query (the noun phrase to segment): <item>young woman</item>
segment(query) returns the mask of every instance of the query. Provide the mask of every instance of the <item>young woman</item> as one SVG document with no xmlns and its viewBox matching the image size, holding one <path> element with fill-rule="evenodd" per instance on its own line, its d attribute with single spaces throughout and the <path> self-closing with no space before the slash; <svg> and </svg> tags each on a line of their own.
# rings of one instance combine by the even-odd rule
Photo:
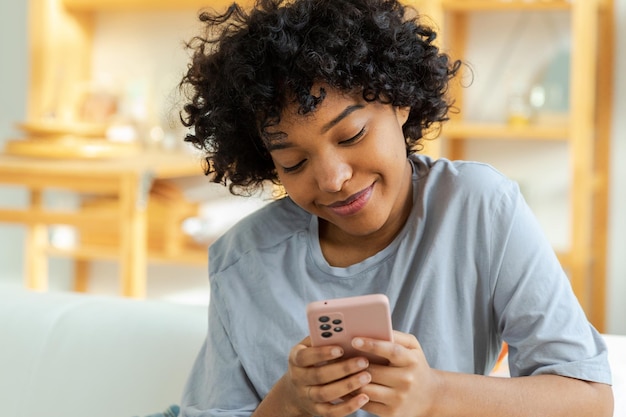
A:
<svg viewBox="0 0 626 417">
<path fill-rule="evenodd" d="M 209 257 L 211 292 L 208 336 L 191 374 L 182 403 L 181 416 L 494 416 L 612 416 L 612 397 L 605 344 L 586 319 L 553 252 L 515 184 L 490 167 L 479 163 L 431 159 L 418 153 L 424 130 L 447 119 L 449 107 L 445 92 L 461 63 L 453 62 L 434 45 L 435 33 L 419 21 L 415 13 L 394 0 L 259 0 L 249 13 L 234 5 L 223 15 L 206 13 L 201 16 L 208 30 L 189 44 L 196 51 L 182 84 L 191 93 L 182 118 L 191 131 L 186 139 L 206 151 L 207 171 L 213 181 L 228 185 L 232 192 L 248 193 L 268 182 L 281 185 L 287 195 L 247 217 L 211 246 Z M 394 342 L 357 337 L 351 342 L 356 349 L 387 358 L 389 365 L 369 363 L 364 356 L 345 359 L 339 346 L 311 347 L 304 308 L 310 301 L 372 293 L 385 293 L 391 302 Z M 509 344 L 511 378 L 487 377 L 504 342 Z"/>
</svg>

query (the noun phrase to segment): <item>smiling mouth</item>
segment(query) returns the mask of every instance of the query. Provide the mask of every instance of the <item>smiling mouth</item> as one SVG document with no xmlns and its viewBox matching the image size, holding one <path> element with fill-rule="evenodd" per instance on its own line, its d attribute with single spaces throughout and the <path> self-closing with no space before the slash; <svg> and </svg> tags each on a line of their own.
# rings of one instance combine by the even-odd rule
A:
<svg viewBox="0 0 626 417">
<path fill-rule="evenodd" d="M 342 201 L 336 202 L 332 204 L 327 206 L 332 212 L 338 215 L 343 216 L 347 216 L 352 215 L 360 211 L 369 201 L 373 191 L 374 183 L 365 189 L 351 196 L 347 199 Z"/>
</svg>

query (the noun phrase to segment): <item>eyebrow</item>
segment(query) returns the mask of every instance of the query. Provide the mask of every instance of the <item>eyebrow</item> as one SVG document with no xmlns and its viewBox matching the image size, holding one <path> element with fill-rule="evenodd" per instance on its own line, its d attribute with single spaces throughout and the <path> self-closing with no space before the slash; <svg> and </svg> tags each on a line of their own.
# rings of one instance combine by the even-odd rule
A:
<svg viewBox="0 0 626 417">
<path fill-rule="evenodd" d="M 321 133 L 325 133 L 344 119 L 352 113 L 357 110 L 363 109 L 365 106 L 361 104 L 357 104 L 355 105 L 351 105 L 347 107 L 338 115 L 333 119 L 324 125 L 321 130 Z M 289 142 L 285 140 L 287 139 L 286 135 L 277 135 L 278 137 L 273 138 L 269 138 L 266 142 L 267 151 L 271 152 L 276 150 L 285 149 L 294 146 Z"/>
<path fill-rule="evenodd" d="M 323 126 L 321 132 L 325 133 L 344 119 L 349 115 L 355 111 L 364 108 L 364 105 L 360 104 L 352 105 L 345 108 L 339 115 Z"/>
<path fill-rule="evenodd" d="M 270 152 L 277 150 L 288 148 L 292 146 L 290 142 L 287 142 L 287 135 L 283 132 L 276 132 L 278 133 L 269 134 L 263 141 L 265 144 L 267 151 Z"/>
<path fill-rule="evenodd" d="M 268 152 L 271 152 L 277 150 L 284 149 L 288 148 L 292 146 L 292 144 L 288 142 L 286 142 L 280 139 L 275 139 L 277 140 L 271 140 L 267 142 L 266 147 Z"/>
</svg>

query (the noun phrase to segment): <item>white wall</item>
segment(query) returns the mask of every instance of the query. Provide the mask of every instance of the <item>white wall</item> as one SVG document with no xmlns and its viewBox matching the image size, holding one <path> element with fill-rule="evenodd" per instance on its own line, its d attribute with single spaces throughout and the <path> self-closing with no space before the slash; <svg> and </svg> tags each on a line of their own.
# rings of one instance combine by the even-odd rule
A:
<svg viewBox="0 0 626 417">
<path fill-rule="evenodd" d="M 29 71 L 26 21 L 27 13 L 25 1 L 14 2 L 2 1 L 0 5 L 0 147 L 5 140 L 18 138 L 20 133 L 15 127 L 16 123 L 24 120 L 26 111 L 26 94 Z M 0 224 L 0 280 L 6 280 L 16 282 L 22 282 L 24 260 L 23 251 L 25 232 L 23 226 Z M 50 274 L 59 278 L 52 282 L 51 288 L 67 288 L 69 281 L 69 275 L 72 270 L 71 263 L 64 259 L 52 259 L 49 264 Z M 25 190 L 14 187 L 0 187 L 0 205 L 18 207 L 25 205 L 29 199 Z M 47 204 L 56 204 L 64 198 L 54 193 L 45 193 L 44 198 Z"/>
<path fill-rule="evenodd" d="M 158 120 L 169 122 L 168 112 L 174 103 L 173 88 L 185 66 L 185 55 L 181 44 L 196 28 L 193 13 L 178 13 L 170 14 L 144 14 L 102 15 L 95 41 L 101 44 L 93 58 L 95 73 L 102 79 L 132 79 L 147 76 L 148 84 L 123 85 L 124 90 L 146 87 L 146 94 L 163 98 L 161 106 L 153 109 Z M 509 145 L 490 143 L 487 147 L 479 145 L 470 149 L 470 156 L 500 165 L 505 173 L 519 181 L 548 236 L 557 247 L 567 245 L 569 220 L 562 214 L 567 211 L 567 170 L 564 144 L 555 143 L 541 147 L 518 143 Z M 626 335 L 626 264 L 626 198 L 623 190 L 626 183 L 626 168 L 623 163 L 626 157 L 626 85 L 626 0 L 616 0 L 616 71 L 612 162 L 609 265 L 608 331 Z M 466 110 L 477 118 L 498 116 L 505 90 L 488 89 L 494 77 L 512 83 L 516 76 L 524 78 L 545 61 L 541 59 L 550 55 L 562 40 L 560 35 L 568 24 L 566 19 L 553 14 L 548 24 L 535 16 L 525 20 L 503 18 L 474 22 L 484 34 L 484 26 L 491 26 L 502 40 L 509 40 L 499 54 L 493 54 L 494 70 L 478 72 L 471 90 L 475 104 Z M 25 108 L 25 95 L 28 70 L 26 36 L 26 3 L 2 1 L 0 6 L 0 144 L 17 133 L 12 126 L 15 121 L 23 120 Z M 20 282 L 22 275 L 22 259 L 23 232 L 19 226 L 0 225 L 0 278 Z M 516 60 L 529 37 L 541 38 L 542 32 L 551 31 L 559 41 L 551 45 L 536 43 L 525 73 L 517 74 L 521 64 Z M 205 268 L 151 266 L 149 272 L 151 281 L 164 280 L 182 270 L 186 276 L 195 276 L 200 280 L 206 280 Z M 63 259 L 52 263 L 52 285 L 61 288 L 68 286 L 71 264 Z M 96 284 L 112 279 L 118 272 L 112 263 L 99 262 L 94 267 Z M 0 203 L 23 204 L 25 196 L 19 191 L 0 188 Z M 522 159 L 501 160 L 505 154 L 524 155 Z M 177 21 L 181 30 L 158 30 L 169 26 Z M 524 30 L 524 41 L 513 35 L 512 30 Z M 133 33 L 155 33 L 151 38 L 133 36 Z M 550 181 L 541 175 L 550 166 Z M 118 38 L 124 40 L 113 47 L 110 43 Z M 471 36 L 480 36 L 478 30 Z"/>
<path fill-rule="evenodd" d="M 17 2 L 1 1 L 0 6 L 0 143 L 16 134 L 13 128 L 14 122 L 24 118 L 26 102 L 27 68 L 27 48 L 25 18 L 26 20 L 26 2 Z M 17 281 L 21 279 L 22 271 L 22 251 L 24 235 L 20 227 L 0 224 L 0 277 Z M 17 190 L 12 189 L 0 188 L 0 202 L 3 206 L 7 201 L 22 205 L 25 195 Z"/>
</svg>

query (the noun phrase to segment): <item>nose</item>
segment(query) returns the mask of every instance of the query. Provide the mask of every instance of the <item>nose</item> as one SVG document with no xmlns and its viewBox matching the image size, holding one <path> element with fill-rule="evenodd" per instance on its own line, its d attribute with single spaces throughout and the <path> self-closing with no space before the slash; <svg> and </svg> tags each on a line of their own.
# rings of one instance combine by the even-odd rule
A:
<svg viewBox="0 0 626 417">
<path fill-rule="evenodd" d="M 353 171 L 351 165 L 337 153 L 334 153 L 323 158 L 317 165 L 316 174 L 318 186 L 321 191 L 334 193 L 341 191 L 344 185 L 352 176 Z"/>
</svg>

